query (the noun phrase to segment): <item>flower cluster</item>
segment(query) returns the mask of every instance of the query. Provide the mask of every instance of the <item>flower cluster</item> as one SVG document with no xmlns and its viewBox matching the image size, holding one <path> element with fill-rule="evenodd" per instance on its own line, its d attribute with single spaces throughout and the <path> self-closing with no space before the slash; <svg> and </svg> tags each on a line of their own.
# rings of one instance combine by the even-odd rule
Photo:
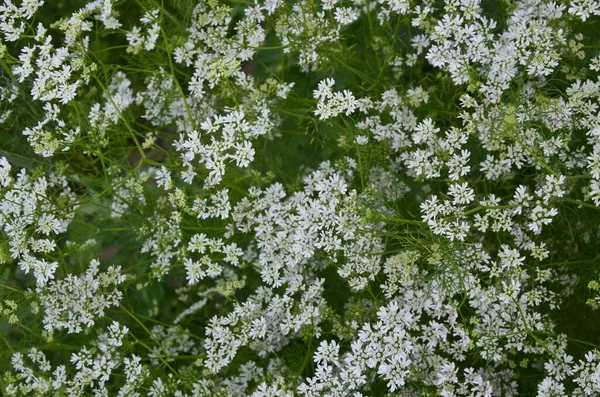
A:
<svg viewBox="0 0 600 397">
<path fill-rule="evenodd" d="M 594 320 L 600 305 L 600 116 L 599 1 L 595 1 L 365 0 L 146 1 L 82 0 L 64 2 L 3 0 L 0 9 L 0 328 L 6 349 L 0 351 L 1 395 L 138 396 L 303 396 L 438 395 L 446 397 L 535 395 L 539 397 L 600 394 L 600 341 Z"/>
</svg>

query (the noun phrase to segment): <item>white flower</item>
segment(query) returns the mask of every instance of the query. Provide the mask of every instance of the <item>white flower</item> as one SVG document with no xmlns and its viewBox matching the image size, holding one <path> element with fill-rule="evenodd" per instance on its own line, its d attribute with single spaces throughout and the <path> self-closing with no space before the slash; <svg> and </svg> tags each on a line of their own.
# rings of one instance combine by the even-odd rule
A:
<svg viewBox="0 0 600 397">
<path fill-rule="evenodd" d="M 51 233 L 58 234 L 64 231 L 59 220 L 55 218 L 54 214 L 46 213 L 41 215 L 37 222 L 37 226 L 36 230 L 41 233 L 48 235 Z"/>
<path fill-rule="evenodd" d="M 7 187 L 12 181 L 12 178 L 10 174 L 11 169 L 11 165 L 10 165 L 5 157 L 0 157 L 0 183 L 3 187 Z"/>
<path fill-rule="evenodd" d="M 48 281 L 54 278 L 54 273 L 58 267 L 58 263 L 56 262 L 49 263 L 43 259 L 35 260 L 32 266 L 34 275 L 36 278 L 36 282 L 39 287 L 45 286 Z"/>
<path fill-rule="evenodd" d="M 360 145 L 365 145 L 367 144 L 369 140 L 367 136 L 363 135 L 358 135 L 356 138 L 356 143 Z"/>
<path fill-rule="evenodd" d="M 501 247 L 502 251 L 498 255 L 501 263 L 501 267 L 503 270 L 508 269 L 512 269 L 520 267 L 524 263 L 525 257 L 520 255 L 519 251 L 516 249 L 510 249 L 509 245 L 504 244 Z"/>
<path fill-rule="evenodd" d="M 475 197 L 473 189 L 469 188 L 468 184 L 469 183 L 465 182 L 461 184 L 456 183 L 451 185 L 448 190 L 448 194 L 454 198 L 452 203 L 456 204 L 463 205 L 471 203 Z"/>
<path fill-rule="evenodd" d="M 165 166 L 161 166 L 156 172 L 156 176 L 157 186 L 162 187 L 167 190 L 171 189 L 174 187 L 171 176 L 169 171 Z"/>
<path fill-rule="evenodd" d="M 338 361 L 339 348 L 340 348 L 339 344 L 334 340 L 330 341 L 322 340 L 314 355 L 314 362 L 318 364 L 332 363 Z"/>
<path fill-rule="evenodd" d="M 186 272 L 186 278 L 190 284 L 195 284 L 206 276 L 206 272 L 202 268 L 202 264 L 189 258 L 184 258 L 184 265 Z"/>
<path fill-rule="evenodd" d="M 254 159 L 255 152 L 250 141 L 244 141 L 241 143 L 236 143 L 232 146 L 235 148 L 234 154 L 230 155 L 233 160 L 235 160 L 237 166 L 241 168 L 247 168 Z"/>
<path fill-rule="evenodd" d="M 359 15 L 355 10 L 349 7 L 341 7 L 335 9 L 334 16 L 337 22 L 342 25 L 346 25 L 351 23 L 358 19 Z"/>
<path fill-rule="evenodd" d="M 425 143 L 431 141 L 435 138 L 435 134 L 441 130 L 434 127 L 433 120 L 429 118 L 422 121 L 415 129 L 415 132 L 412 137 L 415 144 Z"/>
</svg>

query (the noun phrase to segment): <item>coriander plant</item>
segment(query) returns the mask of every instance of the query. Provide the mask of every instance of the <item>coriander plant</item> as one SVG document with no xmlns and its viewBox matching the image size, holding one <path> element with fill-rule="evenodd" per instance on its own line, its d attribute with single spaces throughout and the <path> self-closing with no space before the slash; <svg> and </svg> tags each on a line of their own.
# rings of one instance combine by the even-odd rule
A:
<svg viewBox="0 0 600 397">
<path fill-rule="evenodd" d="M 7 396 L 445 396 L 600 396 L 600 43 L 600 0 L 0 0 L 0 394 Z"/>
</svg>

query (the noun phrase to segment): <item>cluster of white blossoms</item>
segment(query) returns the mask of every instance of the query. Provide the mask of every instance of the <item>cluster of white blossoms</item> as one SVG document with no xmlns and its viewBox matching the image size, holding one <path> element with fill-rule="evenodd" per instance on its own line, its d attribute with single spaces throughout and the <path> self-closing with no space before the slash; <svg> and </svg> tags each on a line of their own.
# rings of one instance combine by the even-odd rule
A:
<svg viewBox="0 0 600 397">
<path fill-rule="evenodd" d="M 3 187 L 3 192 L 0 202 L 0 223 L 8 245 L 8 253 L 4 252 L 2 260 L 4 264 L 11 258 L 17 261 L 20 268 L 26 273 L 32 272 L 36 280 L 37 286 L 44 287 L 54 276 L 58 263 L 52 259 L 57 250 L 57 243 L 56 238 L 67 231 L 67 227 L 73 218 L 72 208 L 76 205 L 76 199 L 74 193 L 69 189 L 67 179 L 61 175 L 50 175 L 48 179 L 38 171 L 36 175 L 29 175 L 23 168 L 13 177 L 11 172 L 12 168 L 6 157 L 1 157 L 0 162 L 2 169 L 0 176 Z"/>
<path fill-rule="evenodd" d="M 317 269 L 325 265 L 324 260 L 338 264 L 338 274 L 347 280 L 352 289 L 361 290 L 380 272 L 379 256 L 374 254 L 383 250 L 382 242 L 365 231 L 374 227 L 362 224 L 361 217 L 356 213 L 358 193 L 349 189 L 347 179 L 329 163 L 322 163 L 319 169 L 307 175 L 304 179 L 305 184 L 304 189 L 287 198 L 282 184 L 274 184 L 263 191 L 252 189 L 249 197 L 245 198 L 236 205 L 233 216 L 237 228 L 242 231 L 254 231 L 258 256 L 254 261 L 264 283 L 275 288 L 285 285 L 292 291 L 297 290 L 305 272 L 311 268 Z M 325 257 L 317 256 L 317 252 L 321 252 Z M 345 164 L 351 166 L 356 164 Z"/>
<path fill-rule="evenodd" d="M 29 1 L 25 1 L 21 4 L 17 6 L 11 1 L 5 1 L 0 8 L 1 17 L 0 18 L 0 28 L 5 40 L 10 42 L 17 41 L 25 32 L 26 28 L 26 24 L 25 22 L 30 20 L 44 3 L 44 0 L 33 0 Z"/>
<path fill-rule="evenodd" d="M 112 306 L 118 306 L 123 296 L 121 291 L 109 288 L 119 285 L 125 281 L 125 276 L 120 273 L 120 267 L 110 266 L 106 273 L 99 273 L 99 260 L 92 260 L 87 270 L 81 277 L 70 274 L 63 279 L 49 282 L 46 286 L 36 288 L 35 293 L 44 309 L 44 328 L 48 331 L 66 329 L 68 333 L 78 333 L 83 331 L 83 326 L 88 328 L 94 325 L 94 318 L 104 316 L 106 309 Z"/>
<path fill-rule="evenodd" d="M 77 352 L 72 353 L 70 361 L 76 370 L 75 374 L 64 365 L 59 365 L 54 368 L 43 352 L 35 348 L 30 348 L 26 358 L 36 367 L 36 371 L 26 362 L 23 353 L 15 353 L 12 357 L 11 362 L 15 371 L 23 381 L 19 386 L 14 385 L 8 385 L 5 390 L 7 395 L 14 396 L 33 393 L 38 395 L 42 395 L 62 390 L 70 396 L 87 396 L 91 387 L 97 395 L 108 395 L 107 383 L 111 378 L 111 374 L 118 368 L 124 365 L 124 370 L 127 375 L 127 380 L 118 393 L 119 397 L 128 395 L 139 386 L 148 371 L 140 362 L 140 357 L 133 355 L 129 357 L 121 353 L 124 339 L 129 329 L 114 322 L 108 327 L 108 331 L 99 335 L 94 346 L 90 348 L 84 346 Z"/>
<path fill-rule="evenodd" d="M 145 13 L 143 17 L 139 20 L 147 29 L 146 35 L 142 34 L 141 29 L 136 26 L 132 30 L 128 32 L 126 36 L 129 43 L 127 50 L 128 53 L 137 54 L 143 49 L 146 51 L 151 51 L 155 46 L 160 33 L 160 26 L 158 22 L 159 12 L 158 8 Z"/>
<path fill-rule="evenodd" d="M 599 1 L 363 0 L 141 1 L 79 0 L 70 5 L 37 0 L 0 0 L 0 298 L 0 328 L 6 348 L 0 356 L 0 395 L 139 396 L 354 396 L 387 395 L 467 397 L 600 395 L 600 340 L 593 322 L 600 307 L 600 225 L 600 92 Z"/>
</svg>

